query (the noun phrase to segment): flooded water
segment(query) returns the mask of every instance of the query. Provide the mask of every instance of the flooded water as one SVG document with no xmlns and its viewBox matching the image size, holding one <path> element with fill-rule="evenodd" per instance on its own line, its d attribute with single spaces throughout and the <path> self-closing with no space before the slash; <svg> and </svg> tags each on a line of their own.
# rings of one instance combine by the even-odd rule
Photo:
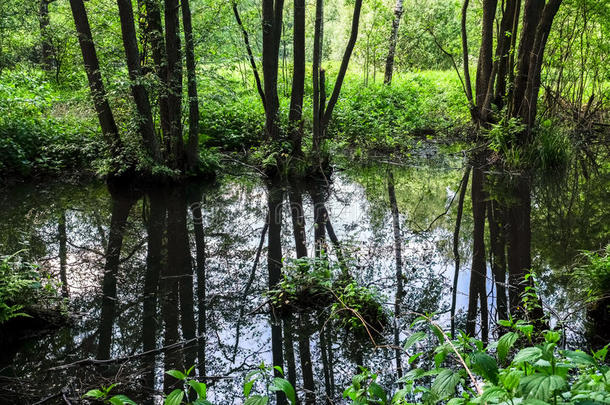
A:
<svg viewBox="0 0 610 405">
<path fill-rule="evenodd" d="M 338 403 L 358 364 L 380 373 L 382 385 L 396 389 L 397 356 L 391 345 L 405 340 L 416 313 L 437 313 L 439 322 L 448 327 L 454 268 L 453 240 L 458 190 L 463 173 L 462 160 L 447 157 L 401 165 L 384 162 L 347 170 L 337 168 L 331 177 L 303 183 L 265 181 L 260 175 L 236 170 L 222 174 L 214 183 L 150 190 L 107 186 L 101 183 L 32 185 L 8 189 L 0 201 L 0 252 L 6 254 L 25 249 L 51 279 L 64 282 L 57 288 L 68 297 L 74 323 L 48 335 L 3 348 L 0 376 L 0 403 L 30 404 L 50 397 L 47 403 L 63 403 L 64 396 L 78 402 L 78 396 L 102 384 L 121 383 L 112 392 L 125 393 L 139 403 L 155 403 L 176 382 L 162 370 L 196 368 L 191 372 L 208 383 L 208 400 L 218 404 L 242 404 L 245 374 L 261 365 L 281 361 L 287 378 L 294 380 L 303 400 L 303 386 L 312 389 L 317 403 Z M 607 178 L 588 182 L 577 181 L 577 189 L 561 186 L 541 187 L 533 201 L 532 238 L 534 265 L 540 270 L 545 302 L 555 307 L 554 323 L 560 323 L 571 298 L 556 282 L 558 272 L 573 261 L 580 249 L 598 249 L 608 241 Z M 352 335 L 333 320 L 331 307 L 321 308 L 315 315 L 299 313 L 281 317 L 271 311 L 267 291 L 282 267 L 289 268 L 296 255 L 313 257 L 327 255 L 335 275 L 345 268 L 358 284 L 375 290 L 391 322 L 374 338 Z M 463 328 L 468 298 L 472 229 L 470 201 L 466 199 L 460 237 L 461 269 L 458 282 L 456 325 Z M 493 276 L 488 268 L 487 281 L 492 336 L 497 318 Z M 568 333 L 573 341 L 585 340 L 583 318 L 573 312 Z M 303 211 L 300 227 L 293 228 L 292 213 Z M 589 187 L 587 200 L 582 198 L 583 187 Z M 396 300 L 397 289 L 402 290 L 402 299 Z M 320 231 L 326 238 L 316 244 Z M 262 383 L 254 389 L 266 393 Z M 301 233 L 295 242 L 294 229 Z"/>
</svg>

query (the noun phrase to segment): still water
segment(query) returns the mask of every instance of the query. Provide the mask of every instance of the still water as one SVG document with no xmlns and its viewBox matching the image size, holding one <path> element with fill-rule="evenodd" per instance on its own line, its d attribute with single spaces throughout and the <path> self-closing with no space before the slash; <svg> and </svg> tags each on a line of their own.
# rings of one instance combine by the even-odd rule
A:
<svg viewBox="0 0 610 405">
<path fill-rule="evenodd" d="M 118 381 L 113 393 L 125 393 L 139 403 L 155 403 L 176 382 L 162 370 L 195 367 L 191 373 L 208 382 L 208 400 L 220 404 L 241 404 L 245 374 L 262 364 L 272 364 L 274 358 L 282 358 L 286 375 L 294 380 L 302 399 L 306 375 L 313 376 L 316 403 L 341 403 L 342 393 L 360 364 L 381 374 L 381 383 L 391 390 L 396 388 L 396 352 L 389 346 L 406 338 L 415 313 L 436 313 L 440 322 L 448 326 L 454 268 L 453 239 L 458 189 L 463 171 L 461 159 L 446 157 L 402 164 L 379 162 L 350 170 L 336 169 L 331 177 L 308 182 L 271 184 L 258 174 L 237 169 L 229 170 L 212 183 L 142 191 L 136 187 L 109 187 L 101 183 L 27 185 L 6 190 L 0 200 L 0 253 L 7 254 L 23 249 L 58 286 L 58 290 L 68 297 L 73 323 L 54 332 L 4 348 L 0 366 L 0 403 L 29 404 L 49 398 L 48 403 L 76 402 L 87 390 Z M 609 240 L 606 179 L 575 182 L 536 188 L 532 216 L 534 263 L 540 272 L 545 301 L 556 308 L 553 322 L 570 321 L 568 333 L 573 342 L 584 341 L 582 310 L 564 316 L 571 297 L 557 282 L 558 274 L 572 263 L 581 249 L 599 249 Z M 376 339 L 352 336 L 333 322 L 330 308 L 323 308 L 314 316 L 299 314 L 284 318 L 272 314 L 267 294 L 269 249 L 284 259 L 274 267 L 288 266 L 300 250 L 314 258 L 316 251 L 326 253 L 331 263 L 342 261 L 358 284 L 374 289 L 391 320 Z M 461 267 L 457 292 L 457 327 L 463 326 L 468 298 L 472 221 L 467 197 L 460 236 Z M 388 181 L 392 176 L 398 220 L 403 296 L 396 316 L 396 239 Z M 295 204 L 304 210 L 302 246 L 296 246 L 291 217 Z M 271 214 L 283 218 L 278 240 L 267 225 L 271 192 L 280 203 Z M 328 237 L 316 248 L 315 235 L 320 230 L 313 217 L 317 207 L 324 207 Z M 495 329 L 494 282 L 488 270 L 488 290 L 492 333 Z M 254 389 L 263 394 L 267 392 L 262 383 Z"/>
</svg>

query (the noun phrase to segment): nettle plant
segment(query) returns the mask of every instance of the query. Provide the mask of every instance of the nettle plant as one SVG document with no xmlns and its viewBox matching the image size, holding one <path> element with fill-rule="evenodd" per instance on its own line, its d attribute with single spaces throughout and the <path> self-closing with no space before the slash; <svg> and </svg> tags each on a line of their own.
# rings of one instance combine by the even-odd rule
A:
<svg viewBox="0 0 610 405">
<path fill-rule="evenodd" d="M 523 321 L 501 321 L 500 325 L 510 330 L 497 341 L 486 346 L 480 341 L 461 333 L 453 339 L 426 315 L 415 320 L 414 325 L 425 321 L 439 342 L 433 351 L 423 352 L 415 350 L 419 342 L 427 337 L 426 332 L 416 332 L 409 337 L 404 346 L 405 351 L 413 352 L 408 361 L 413 366 L 398 382 L 401 387 L 392 397 L 376 382 L 378 376 L 365 369 L 353 378 L 352 385 L 345 390 L 343 398 L 349 398 L 354 405 L 377 404 L 402 405 L 416 403 L 430 404 L 445 403 L 452 405 L 487 404 L 526 404 L 530 405 L 559 404 L 610 404 L 610 369 L 605 363 L 608 346 L 590 355 L 582 351 L 562 350 L 557 346 L 562 337 L 558 331 L 548 330 L 542 333 L 540 344 L 535 344 L 534 326 Z M 432 364 L 426 368 L 413 367 L 417 358 L 420 364 Z"/>
<path fill-rule="evenodd" d="M 278 366 L 270 367 L 262 363 L 259 367 L 247 374 L 243 386 L 244 405 L 267 405 L 270 399 L 269 392 L 283 392 L 291 405 L 297 405 L 295 389 L 289 381 L 281 377 L 272 377 L 275 371 L 283 376 L 283 370 Z M 170 370 L 165 373 L 184 383 L 183 387 L 175 389 L 165 396 L 163 405 L 213 405 L 207 398 L 207 386 L 190 375 L 195 366 L 185 371 Z M 138 404 L 123 394 L 111 395 L 111 390 L 118 384 L 113 384 L 107 387 L 103 386 L 89 391 L 83 397 L 93 399 L 105 404 L 116 405 L 136 405 Z M 256 393 L 255 387 L 267 393 L 261 394 Z"/>
</svg>

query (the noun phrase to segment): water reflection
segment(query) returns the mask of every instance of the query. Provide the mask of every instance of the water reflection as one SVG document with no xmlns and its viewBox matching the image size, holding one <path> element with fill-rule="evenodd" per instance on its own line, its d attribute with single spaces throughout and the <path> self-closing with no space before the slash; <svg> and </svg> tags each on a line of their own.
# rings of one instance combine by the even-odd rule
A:
<svg viewBox="0 0 610 405">
<path fill-rule="evenodd" d="M 395 390 L 394 380 L 409 367 L 404 353 L 395 349 L 404 341 L 409 324 L 418 312 L 437 312 L 446 326 L 450 324 L 451 285 L 454 271 L 453 236 L 458 188 L 462 175 L 460 162 L 452 161 L 447 165 L 408 167 L 377 165 L 335 173 L 332 177 L 304 180 L 271 178 L 263 180 L 251 174 L 227 175 L 214 184 L 197 184 L 153 190 L 130 187 L 107 188 L 97 183 L 84 186 L 57 185 L 39 189 L 17 189 L 0 200 L 4 215 L 0 223 L 0 251 L 10 253 L 25 247 L 50 276 L 62 281 L 61 293 L 70 297 L 73 310 L 79 315 L 73 326 L 15 347 L 1 365 L 0 403 L 32 403 L 63 390 L 71 398 L 109 381 L 121 382 L 119 390 L 141 403 L 154 403 L 162 392 L 178 383 L 162 370 L 195 367 L 191 374 L 208 383 L 212 403 L 241 403 L 242 383 L 247 373 L 262 362 L 281 366 L 288 380 L 295 384 L 301 404 L 332 403 L 340 398 L 358 364 L 383 372 L 381 384 Z M 273 309 L 265 292 L 283 280 L 283 273 L 292 259 L 307 258 L 314 261 L 326 257 L 335 264 L 335 278 L 351 279 L 381 292 L 386 310 L 394 315 L 379 338 L 354 337 L 329 320 L 330 309 L 286 312 Z M 490 244 L 481 266 L 486 277 L 472 280 L 469 276 L 476 222 L 470 218 L 470 201 L 466 199 L 458 248 L 462 261 L 456 293 L 456 327 L 465 328 L 469 295 L 485 299 L 490 291 L 488 326 L 508 311 L 510 291 L 505 288 L 508 257 L 505 253 L 507 214 L 499 198 L 476 198 L 478 220 L 488 221 Z M 545 220 L 559 214 L 537 197 L 533 208 L 533 247 L 538 261 L 556 261 L 546 240 L 559 231 L 557 222 Z M 577 248 L 587 246 L 584 237 Z"/>
</svg>

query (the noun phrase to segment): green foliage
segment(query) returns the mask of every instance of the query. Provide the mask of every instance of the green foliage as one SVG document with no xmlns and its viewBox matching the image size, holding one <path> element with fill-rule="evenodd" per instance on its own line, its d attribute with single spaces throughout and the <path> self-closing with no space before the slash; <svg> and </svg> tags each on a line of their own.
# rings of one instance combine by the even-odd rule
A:
<svg viewBox="0 0 610 405">
<path fill-rule="evenodd" d="M 367 150 L 389 150 L 399 148 L 406 148 L 415 143 L 413 137 L 443 133 L 467 123 L 467 109 L 459 89 L 457 79 L 452 72 L 422 72 L 414 74 L 395 75 L 391 87 L 380 83 L 362 87 L 359 83 L 359 78 L 352 75 L 342 90 L 342 101 L 337 105 L 329 131 L 339 141 L 343 141 L 353 149 L 360 148 Z"/>
<path fill-rule="evenodd" d="M 580 351 L 562 350 L 557 346 L 562 334 L 552 330 L 543 332 L 541 344 L 525 346 L 513 355 L 509 364 L 502 368 L 519 337 L 531 343 L 530 328 L 522 321 L 502 321 L 503 326 L 513 329 L 485 348 L 481 342 L 462 334 L 452 341 L 449 336 L 440 330 L 436 324 L 430 324 L 430 328 L 438 337 L 438 345 L 435 350 L 434 366 L 429 369 L 413 368 L 400 380 L 405 386 L 394 394 L 389 402 L 386 395 L 376 394 L 374 400 L 363 386 L 362 381 L 374 381 L 377 377 L 365 370 L 353 379 L 351 386 L 346 389 L 345 396 L 350 398 L 353 404 L 363 404 L 368 403 L 397 405 L 415 403 L 434 404 L 445 401 L 449 404 L 551 404 L 568 404 L 601 403 L 610 403 L 610 367 L 605 363 L 608 346 L 591 354 Z M 425 335 L 418 331 L 405 342 L 405 349 L 411 347 Z M 429 317 L 421 317 L 416 322 L 429 322 Z M 429 352 L 422 352 L 421 356 L 430 356 Z M 439 353 L 445 354 L 439 359 Z"/>
<path fill-rule="evenodd" d="M 66 103 L 66 94 L 57 93 L 42 71 L 28 69 L 26 70 L 5 71 L 0 82 L 0 171 L 5 175 L 27 176 L 36 173 L 55 173 L 82 168 L 92 160 L 103 153 L 96 136 L 90 135 L 96 127 L 88 118 L 79 116 L 80 113 Z M 63 98 L 63 106 L 58 101 L 59 97 Z"/>
<path fill-rule="evenodd" d="M 57 299 L 57 290 L 50 278 L 43 279 L 36 265 L 30 263 L 23 260 L 20 256 L 21 251 L 9 256 L 0 256 L 0 324 L 19 316 L 30 316 L 24 312 L 24 308 L 36 304 L 49 304 Z"/>
</svg>

